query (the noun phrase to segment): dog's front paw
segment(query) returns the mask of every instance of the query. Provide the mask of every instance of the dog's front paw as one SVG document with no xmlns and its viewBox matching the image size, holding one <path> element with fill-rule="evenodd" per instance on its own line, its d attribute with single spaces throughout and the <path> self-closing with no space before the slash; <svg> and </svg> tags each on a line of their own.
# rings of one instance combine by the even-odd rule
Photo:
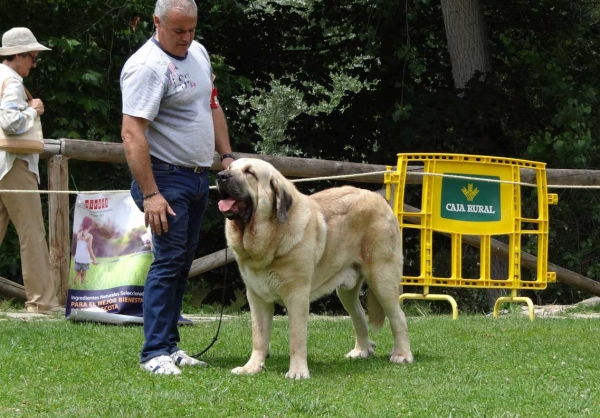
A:
<svg viewBox="0 0 600 418">
<path fill-rule="evenodd" d="M 413 356 L 411 352 L 410 351 L 406 353 L 396 353 L 392 352 L 390 355 L 390 361 L 393 363 L 412 363 L 413 361 Z"/>
<path fill-rule="evenodd" d="M 353 350 L 346 354 L 346 358 L 367 358 L 374 354 L 374 349 L 376 345 L 373 341 L 368 341 L 365 348 L 357 345 Z"/>
<path fill-rule="evenodd" d="M 262 365 L 251 365 L 247 364 L 245 365 L 246 366 L 233 368 L 231 372 L 232 374 L 241 375 L 251 375 L 256 374 L 264 370 L 265 368 L 264 364 Z"/>
<path fill-rule="evenodd" d="M 308 379 L 310 376 L 308 369 L 304 370 L 291 370 L 291 369 L 286 373 L 285 377 L 289 379 L 299 380 L 304 379 Z"/>
</svg>

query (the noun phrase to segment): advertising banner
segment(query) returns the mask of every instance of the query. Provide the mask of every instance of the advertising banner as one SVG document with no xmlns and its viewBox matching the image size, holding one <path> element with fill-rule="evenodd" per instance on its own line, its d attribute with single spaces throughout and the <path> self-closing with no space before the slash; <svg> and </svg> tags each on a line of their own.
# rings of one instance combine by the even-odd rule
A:
<svg viewBox="0 0 600 418">
<path fill-rule="evenodd" d="M 128 192 L 100 194 L 79 194 L 75 206 L 72 236 L 71 261 L 69 275 L 69 287 L 66 306 L 66 317 L 75 320 L 90 320 L 113 323 L 128 322 L 143 322 L 142 315 L 144 284 L 149 267 L 152 261 L 151 242 L 151 234 L 144 224 L 144 215 L 137 207 Z"/>
</svg>

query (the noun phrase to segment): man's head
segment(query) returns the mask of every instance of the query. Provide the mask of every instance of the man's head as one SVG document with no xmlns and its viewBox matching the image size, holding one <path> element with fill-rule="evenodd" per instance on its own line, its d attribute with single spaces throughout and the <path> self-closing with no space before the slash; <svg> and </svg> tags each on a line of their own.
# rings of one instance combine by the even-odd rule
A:
<svg viewBox="0 0 600 418">
<path fill-rule="evenodd" d="M 51 49 L 39 44 L 32 32 L 28 28 L 18 27 L 5 32 L 2 37 L 2 47 L 0 47 L 0 55 L 4 64 L 8 65 L 22 77 L 28 76 L 31 69 L 36 66 L 37 58 L 40 51 Z"/>
<path fill-rule="evenodd" d="M 165 51 L 176 56 L 183 57 L 187 54 L 189 48 L 193 40 L 197 23 L 197 6 L 194 0 L 157 0 L 154 15 L 154 23 L 157 29 L 157 39 Z"/>
</svg>

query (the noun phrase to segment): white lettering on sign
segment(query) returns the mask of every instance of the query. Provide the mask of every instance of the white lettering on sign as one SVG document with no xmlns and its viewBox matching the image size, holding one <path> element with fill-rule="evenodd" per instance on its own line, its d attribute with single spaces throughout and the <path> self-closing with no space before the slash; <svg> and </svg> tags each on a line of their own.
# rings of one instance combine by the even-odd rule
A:
<svg viewBox="0 0 600 418">
<path fill-rule="evenodd" d="M 458 212 L 475 213 L 494 214 L 496 213 L 492 205 L 469 205 L 465 205 L 458 203 L 446 203 L 446 210 L 449 212 Z"/>
</svg>

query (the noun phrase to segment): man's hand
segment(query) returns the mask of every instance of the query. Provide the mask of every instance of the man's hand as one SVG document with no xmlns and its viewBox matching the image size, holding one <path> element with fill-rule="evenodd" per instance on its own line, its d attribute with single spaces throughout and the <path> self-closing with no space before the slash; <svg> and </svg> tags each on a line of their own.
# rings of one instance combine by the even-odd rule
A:
<svg viewBox="0 0 600 418">
<path fill-rule="evenodd" d="M 167 214 L 171 216 L 177 216 L 164 197 L 160 193 L 147 198 L 143 202 L 145 221 L 145 225 L 150 227 L 152 232 L 160 235 L 164 232 L 168 232 L 168 225 Z"/>
<path fill-rule="evenodd" d="M 221 161 L 221 163 L 223 170 L 227 169 L 229 166 L 234 160 L 233 158 L 227 157 Z"/>
<path fill-rule="evenodd" d="M 43 102 L 39 99 L 31 99 L 28 103 L 29 107 L 31 107 L 37 112 L 38 116 L 40 116 L 45 112 Z"/>
</svg>

